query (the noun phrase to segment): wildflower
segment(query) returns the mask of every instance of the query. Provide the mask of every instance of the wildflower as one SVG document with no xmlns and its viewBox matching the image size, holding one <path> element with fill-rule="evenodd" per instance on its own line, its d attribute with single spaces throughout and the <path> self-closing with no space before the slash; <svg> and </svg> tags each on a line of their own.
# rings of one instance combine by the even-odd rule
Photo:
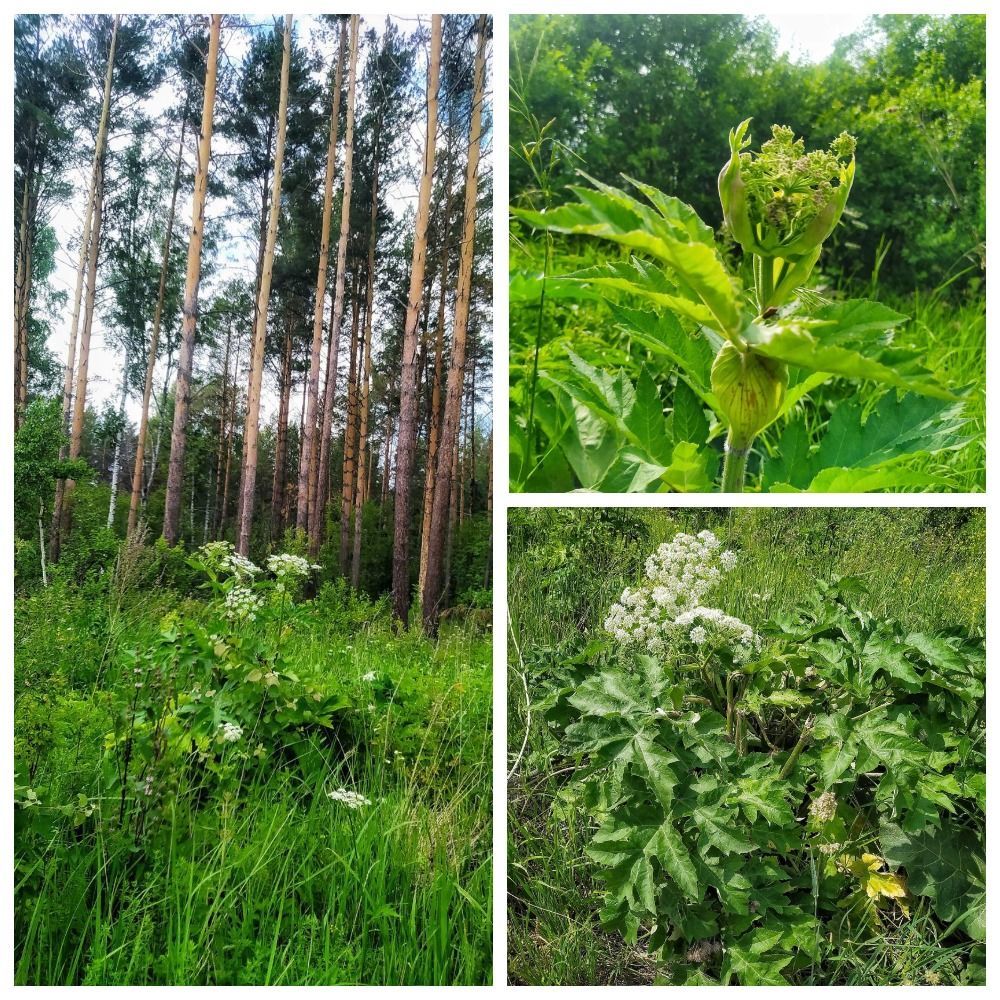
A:
<svg viewBox="0 0 1000 1000">
<path fill-rule="evenodd" d="M 241 584 L 234 586 L 225 596 L 225 612 L 228 617 L 235 620 L 242 619 L 252 621 L 256 620 L 256 613 L 262 605 L 262 599 L 247 586 Z"/>
<path fill-rule="evenodd" d="M 220 725 L 220 731 L 223 741 L 227 743 L 234 743 L 239 741 L 243 735 L 243 730 L 239 725 L 231 722 L 225 722 Z"/>
<path fill-rule="evenodd" d="M 279 582 L 287 578 L 298 579 L 308 576 L 312 567 L 305 558 L 288 553 L 280 553 L 268 557 L 267 568 L 278 578 Z"/>
<path fill-rule="evenodd" d="M 819 850 L 821 854 L 828 856 L 832 856 L 841 852 L 843 848 L 842 844 L 838 842 L 832 842 L 819 845 Z"/>
<path fill-rule="evenodd" d="M 377 674 L 373 671 L 369 671 L 362 676 L 361 680 L 366 683 L 371 683 L 375 681 Z"/>
<path fill-rule="evenodd" d="M 696 536 L 680 533 L 649 556 L 644 564 L 645 584 L 636 588 L 626 588 L 605 619 L 604 627 L 621 645 L 642 647 L 653 655 L 661 656 L 667 651 L 670 639 L 686 632 L 689 639 L 696 644 L 713 640 L 734 645 L 734 656 L 744 662 L 760 640 L 749 625 L 703 603 L 708 593 L 736 564 L 736 554 L 729 550 L 718 552 L 722 545 L 712 531 L 704 530 Z"/>
<path fill-rule="evenodd" d="M 827 823 L 834 819 L 837 809 L 837 799 L 835 793 L 828 790 L 813 800 L 809 807 L 809 812 L 812 819 L 819 823 Z"/>
<path fill-rule="evenodd" d="M 748 118 L 730 133 L 731 157 L 719 175 L 719 191 L 727 227 L 746 252 L 766 258 L 778 257 L 790 261 L 811 260 L 809 271 L 815 263 L 821 246 L 840 220 L 854 179 L 856 139 L 843 132 L 825 150 L 805 151 L 804 139 L 796 139 L 791 127 L 772 125 L 772 137 L 762 144 L 759 152 L 746 151 L 750 143 Z"/>
<path fill-rule="evenodd" d="M 344 788 L 339 788 L 327 791 L 328 796 L 333 802 L 338 802 L 353 810 L 372 805 L 372 801 L 360 793 Z"/>
<path fill-rule="evenodd" d="M 926 984 L 932 986 L 939 986 L 942 982 L 942 977 L 937 971 L 929 969 L 924 972 L 923 979 Z"/>
</svg>

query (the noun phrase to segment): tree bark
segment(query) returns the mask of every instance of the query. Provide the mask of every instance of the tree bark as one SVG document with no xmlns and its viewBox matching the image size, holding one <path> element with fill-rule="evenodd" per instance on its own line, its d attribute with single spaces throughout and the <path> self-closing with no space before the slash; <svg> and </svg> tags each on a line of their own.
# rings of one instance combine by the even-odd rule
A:
<svg viewBox="0 0 1000 1000">
<path fill-rule="evenodd" d="M 347 32 L 347 21 L 341 21 L 337 60 L 331 105 L 329 137 L 324 187 L 324 197 L 320 239 L 320 249 L 313 317 L 313 334 L 309 372 L 306 386 L 305 405 L 298 476 L 296 528 L 308 533 L 310 499 L 310 488 L 316 468 L 315 449 L 321 351 L 329 253 L 329 242 L 342 84 Z M 331 343 L 335 337 L 331 328 Z"/>
<path fill-rule="evenodd" d="M 335 397 L 340 334 L 343 320 L 347 251 L 350 232 L 350 210 L 353 180 L 354 132 L 359 15 L 351 15 L 350 29 L 347 113 L 346 117 L 344 173 L 333 312 L 331 319 L 331 342 L 328 356 L 319 445 L 319 459 L 315 480 L 315 490 L 310 484 L 309 507 L 309 553 L 315 559 L 322 541 L 328 486 L 332 420 Z M 353 295 L 355 305 L 352 332 L 352 348 L 357 335 L 357 292 L 355 283 Z M 340 555 L 343 562 L 343 535 Z M 313 452 L 317 451 L 314 441 Z"/>
<path fill-rule="evenodd" d="M 181 501 L 184 482 L 184 458 L 190 397 L 190 387 L 197 316 L 205 215 L 205 204 L 210 164 L 221 21 L 222 15 L 214 13 L 211 17 L 209 48 L 206 64 L 203 109 L 193 196 L 191 236 L 189 240 L 181 342 L 179 354 L 163 531 L 163 536 L 169 545 L 175 546 L 179 539 Z"/>
<path fill-rule="evenodd" d="M 268 305 L 272 276 L 274 251 L 280 214 L 280 203 L 285 142 L 291 45 L 292 15 L 286 14 L 285 19 L 277 136 L 267 242 L 258 298 L 255 334 L 251 363 L 247 413 L 244 436 L 243 465 L 240 492 L 240 514 L 237 534 L 236 549 L 239 554 L 247 556 L 253 519 L 257 468 L 260 400 L 266 333 Z"/>
<path fill-rule="evenodd" d="M 96 140 L 83 226 L 68 350 L 63 393 L 63 425 L 66 436 L 70 435 L 77 342 L 84 282 L 92 257 L 95 265 L 99 244 L 100 216 L 103 193 L 103 169 L 110 116 L 114 62 L 117 45 L 117 35 L 121 21 L 121 14 L 114 19 L 104 86 L 102 108 Z M 58 561 L 64 529 L 69 526 L 65 513 L 67 495 L 73 487 L 69 481 L 61 479 L 57 481 L 50 542 L 51 561 Z M 60 450 L 60 458 L 65 458 L 66 450 L 64 446 Z"/>
<path fill-rule="evenodd" d="M 74 399 L 73 416 L 68 458 L 75 459 L 80 455 L 84 422 L 91 336 L 95 303 L 100 237 L 103 214 L 103 168 L 98 185 L 98 199 L 95 207 L 90 256 L 87 275 L 87 289 L 80 340 L 80 349 Z M 71 527 L 72 519 L 71 501 L 76 481 L 67 478 L 62 499 L 60 538 L 67 537 Z"/>
<path fill-rule="evenodd" d="M 37 124 L 33 129 L 32 150 L 22 184 L 21 208 L 17 241 L 14 288 L 14 319 L 15 341 L 14 378 L 14 428 L 16 432 L 23 418 L 27 403 L 27 372 L 30 293 L 32 270 L 31 264 L 33 231 L 32 220 L 32 186 L 34 182 L 34 170 Z"/>
<path fill-rule="evenodd" d="M 379 122 L 377 122 L 373 150 L 373 168 L 368 263 L 363 352 L 364 366 L 359 386 L 358 472 L 354 509 L 354 532 L 351 581 L 355 589 L 359 587 L 362 540 L 363 506 L 366 498 L 368 467 L 368 448 L 367 443 L 369 408 L 369 394 L 371 371 L 372 312 L 375 270 L 375 256 L 377 241 L 378 190 L 379 186 L 378 159 L 380 148 Z"/>
<path fill-rule="evenodd" d="M 219 399 L 219 421 L 217 454 L 214 478 L 214 508 L 211 528 L 213 540 L 217 536 L 223 492 L 222 487 L 223 470 L 225 466 L 229 383 L 229 371 L 232 342 L 232 325 L 230 321 L 227 326 L 221 387 Z"/>
<path fill-rule="evenodd" d="M 224 537 L 227 525 L 231 477 L 232 457 L 234 449 L 233 437 L 235 432 L 237 420 L 237 411 L 239 395 L 237 387 L 239 376 L 239 362 L 241 343 L 241 339 L 238 335 L 236 347 L 236 352 L 230 391 L 231 395 L 230 411 L 229 416 L 222 502 L 217 515 L 218 525 L 215 533 L 217 537 Z"/>
<path fill-rule="evenodd" d="M 449 156 L 445 185 L 445 224 L 442 230 L 442 242 L 439 281 L 440 285 L 435 343 L 435 352 L 429 420 L 428 443 L 422 510 L 421 542 L 418 592 L 422 595 L 424 591 L 433 501 L 441 417 L 441 388 L 443 367 L 448 269 L 450 256 L 448 239 L 451 213 L 451 180 L 452 162 Z"/>
<path fill-rule="evenodd" d="M 275 449 L 271 497 L 271 536 L 272 542 L 279 539 L 284 529 L 285 473 L 288 423 L 290 403 L 292 348 L 291 325 L 291 312 L 286 315 L 286 324 L 283 350 L 279 409 Z"/>
<path fill-rule="evenodd" d="M 410 536 L 411 494 L 417 431 L 417 386 L 416 367 L 417 329 L 423 297 L 431 191 L 434 168 L 438 110 L 437 95 L 441 54 L 441 15 L 435 13 L 432 17 L 431 42 L 427 79 L 427 112 L 423 169 L 420 182 L 409 290 L 403 337 L 400 388 L 399 438 L 397 447 L 394 516 L 392 595 L 394 618 L 405 627 L 408 623 L 411 593 L 410 572 Z M 388 460 L 385 472 L 388 483 Z"/>
<path fill-rule="evenodd" d="M 357 414 L 357 394 L 356 389 L 358 361 L 358 341 L 360 310 L 360 294 L 358 278 L 356 274 L 353 286 L 353 308 L 348 379 L 347 407 L 344 437 L 342 482 L 339 566 L 341 576 L 346 578 L 348 569 L 348 557 L 350 541 L 350 525 L 355 479 L 355 449 Z"/>
<path fill-rule="evenodd" d="M 448 530 L 451 495 L 451 464 L 457 441 L 465 358 L 466 338 L 470 305 L 477 198 L 485 67 L 486 14 L 478 18 L 469 150 L 466 176 L 462 242 L 457 286 L 452 349 L 448 378 L 447 395 L 439 447 L 428 551 L 428 558 L 423 599 L 423 624 L 428 635 L 436 637 L 445 585 L 444 574 L 445 543 Z"/>
<path fill-rule="evenodd" d="M 127 377 L 129 359 L 126 354 L 123 365 L 121 388 L 118 411 L 119 429 L 116 435 L 113 455 L 110 488 L 109 506 L 107 522 L 107 528 L 112 529 L 114 525 L 115 510 L 117 502 L 122 439 L 125 433 L 125 410 L 128 392 Z"/>
<path fill-rule="evenodd" d="M 145 443 L 148 430 L 149 407 L 151 398 L 167 279 L 169 271 L 169 258 L 183 157 L 187 114 L 187 105 L 185 105 L 172 189 L 171 198 L 163 244 L 158 294 L 147 360 L 142 406 L 137 437 L 128 519 L 127 534 L 131 535 L 136 527 L 142 491 L 142 479 L 145 455 Z"/>
</svg>

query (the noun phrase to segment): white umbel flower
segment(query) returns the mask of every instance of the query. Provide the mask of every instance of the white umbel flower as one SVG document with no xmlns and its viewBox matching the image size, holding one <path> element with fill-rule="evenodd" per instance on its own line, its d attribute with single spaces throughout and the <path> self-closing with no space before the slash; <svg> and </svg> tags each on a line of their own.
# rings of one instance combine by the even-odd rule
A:
<svg viewBox="0 0 1000 1000">
<path fill-rule="evenodd" d="M 360 793 L 344 788 L 337 789 L 328 790 L 327 795 L 332 801 L 340 803 L 353 810 L 372 805 L 372 801 Z"/>
<path fill-rule="evenodd" d="M 220 727 L 220 733 L 224 742 L 229 743 L 234 743 L 239 741 L 243 735 L 243 730 L 239 725 L 231 722 L 223 722 Z"/>
</svg>

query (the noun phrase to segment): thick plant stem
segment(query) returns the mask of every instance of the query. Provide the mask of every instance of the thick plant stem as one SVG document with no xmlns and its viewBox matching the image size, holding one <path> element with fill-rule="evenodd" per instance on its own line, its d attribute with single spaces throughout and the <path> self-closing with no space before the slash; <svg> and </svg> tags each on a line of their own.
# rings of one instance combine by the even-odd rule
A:
<svg viewBox="0 0 1000 1000">
<path fill-rule="evenodd" d="M 736 441 L 730 431 L 725 444 L 725 455 L 723 468 L 722 493 L 739 493 L 743 491 L 747 462 L 752 441 Z"/>
</svg>

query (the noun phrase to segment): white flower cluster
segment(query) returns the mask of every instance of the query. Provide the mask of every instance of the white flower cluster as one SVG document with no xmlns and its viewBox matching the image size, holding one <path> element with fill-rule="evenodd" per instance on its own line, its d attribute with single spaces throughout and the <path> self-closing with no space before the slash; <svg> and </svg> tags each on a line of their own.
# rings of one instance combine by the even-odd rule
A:
<svg viewBox="0 0 1000 1000">
<path fill-rule="evenodd" d="M 826 823 L 830 822 L 835 818 L 838 804 L 836 796 L 833 791 L 828 791 L 821 794 L 810 803 L 809 809 L 810 817 L 819 823 Z"/>
<path fill-rule="evenodd" d="M 680 532 L 669 542 L 662 544 L 645 562 L 645 582 L 637 588 L 626 588 L 605 619 L 604 628 L 624 645 L 643 647 L 654 655 L 663 655 L 671 642 L 686 639 L 697 646 L 713 643 L 730 645 L 735 660 L 745 662 L 761 641 L 750 626 L 716 608 L 705 606 L 703 602 L 709 592 L 737 563 L 736 553 L 729 550 L 720 551 L 721 543 L 711 531 L 705 530 L 695 536 Z"/>
<path fill-rule="evenodd" d="M 245 619 L 251 621 L 256 620 L 256 613 L 262 605 L 262 598 L 249 587 L 238 583 L 227 593 L 225 599 L 225 613 L 231 619 L 236 620 Z"/>
<path fill-rule="evenodd" d="M 370 799 L 355 791 L 343 788 L 330 790 L 326 793 L 332 801 L 341 803 L 353 810 L 372 804 Z"/>
<path fill-rule="evenodd" d="M 369 683 L 373 683 L 377 678 L 377 674 L 373 671 L 369 671 L 361 677 L 362 682 Z"/>
<path fill-rule="evenodd" d="M 237 553 L 232 543 L 225 541 L 213 541 L 202 546 L 199 551 L 205 563 L 220 572 L 230 573 L 241 580 L 249 579 L 260 572 L 260 568 L 247 558 Z"/>
<path fill-rule="evenodd" d="M 280 553 L 268 557 L 267 564 L 267 569 L 271 572 L 280 580 L 291 578 L 297 579 L 307 577 L 312 570 L 322 569 L 319 565 L 309 563 L 305 558 L 289 553 Z"/>
<path fill-rule="evenodd" d="M 223 722 L 220 727 L 220 731 L 223 741 L 227 743 L 234 743 L 239 741 L 243 735 L 243 729 L 237 724 L 229 722 Z"/>
</svg>

